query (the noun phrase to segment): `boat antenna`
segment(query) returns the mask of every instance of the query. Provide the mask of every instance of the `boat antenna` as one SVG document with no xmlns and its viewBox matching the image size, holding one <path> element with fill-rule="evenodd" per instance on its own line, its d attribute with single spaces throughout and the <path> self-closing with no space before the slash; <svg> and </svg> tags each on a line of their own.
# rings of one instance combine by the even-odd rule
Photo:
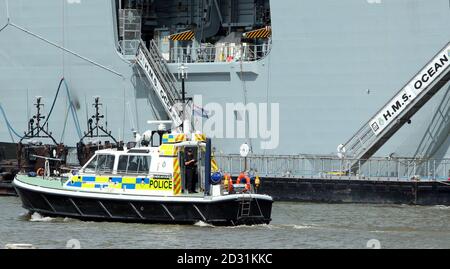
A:
<svg viewBox="0 0 450 269">
<path fill-rule="evenodd" d="M 100 109 L 103 105 L 100 101 L 100 97 L 96 96 L 95 98 L 94 96 L 94 103 L 93 105 L 95 109 L 95 114 L 91 116 L 92 117 L 88 119 L 88 131 L 84 133 L 84 136 L 79 140 L 82 141 L 87 137 L 92 138 L 101 138 L 108 137 L 112 139 L 118 145 L 118 141 L 112 136 L 111 132 L 107 128 L 107 124 L 105 128 L 101 124 L 101 120 L 105 118 L 105 117 L 102 113 L 101 115 Z"/>
<path fill-rule="evenodd" d="M 182 93 L 182 100 L 181 98 L 182 106 L 182 110 L 181 114 L 182 118 L 181 130 L 184 132 L 184 131 L 188 131 L 189 133 L 190 128 L 187 126 L 191 124 L 188 120 L 186 113 L 187 106 L 189 102 L 193 102 L 193 99 L 191 98 L 186 97 L 186 89 L 185 82 L 187 78 L 188 80 L 188 72 L 187 61 L 183 62 L 178 61 L 178 77 L 180 81 L 181 79 Z"/>
<path fill-rule="evenodd" d="M 36 108 L 36 114 L 29 120 L 28 125 L 28 131 L 24 133 L 24 135 L 21 139 L 19 143 L 21 143 L 24 139 L 39 138 L 47 138 L 51 139 L 54 143 L 56 145 L 58 145 L 57 141 L 56 141 L 52 135 L 52 133 L 48 131 L 48 119 L 42 124 L 41 125 L 41 121 L 47 118 L 43 115 L 41 111 L 44 106 L 42 102 L 42 97 L 37 95 L 36 99 L 36 103 L 34 105 Z M 43 133 L 43 135 L 40 134 Z"/>
<path fill-rule="evenodd" d="M 181 125 L 181 129 L 183 132 L 185 128 L 184 123 L 184 122 L 186 115 L 185 116 L 186 101 L 186 97 L 185 80 L 187 79 L 188 75 L 187 71 L 188 67 L 186 66 L 184 62 L 180 62 L 179 60 L 178 65 L 178 77 L 181 81 L 182 87 L 182 118 L 183 120 Z"/>
</svg>

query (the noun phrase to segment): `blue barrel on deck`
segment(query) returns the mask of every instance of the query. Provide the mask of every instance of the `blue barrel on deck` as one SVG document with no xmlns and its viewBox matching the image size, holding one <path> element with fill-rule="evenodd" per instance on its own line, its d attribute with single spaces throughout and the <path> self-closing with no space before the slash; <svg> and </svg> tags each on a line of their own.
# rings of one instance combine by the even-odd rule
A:
<svg viewBox="0 0 450 269">
<path fill-rule="evenodd" d="M 214 185 L 216 185 L 220 184 L 223 177 L 222 173 L 218 172 L 216 172 L 211 175 L 211 183 Z"/>
</svg>

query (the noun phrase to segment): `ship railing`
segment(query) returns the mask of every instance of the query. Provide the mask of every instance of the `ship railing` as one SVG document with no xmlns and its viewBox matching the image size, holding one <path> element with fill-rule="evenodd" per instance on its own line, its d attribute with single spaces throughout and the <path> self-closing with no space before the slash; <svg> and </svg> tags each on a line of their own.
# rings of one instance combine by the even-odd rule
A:
<svg viewBox="0 0 450 269">
<path fill-rule="evenodd" d="M 131 59 L 135 57 L 136 53 L 139 48 L 140 42 L 140 40 L 120 40 L 118 44 L 118 47 L 120 51 L 127 59 Z"/>
<path fill-rule="evenodd" d="M 172 63 L 182 62 L 191 63 L 214 63 L 237 62 L 243 61 L 244 62 L 251 62 L 263 59 L 270 53 L 272 45 L 271 42 L 259 45 L 244 44 L 240 45 L 230 44 L 220 44 L 214 45 L 210 44 L 198 46 L 194 46 L 171 48 L 170 51 L 169 62 Z"/>
<path fill-rule="evenodd" d="M 139 42 L 141 38 L 142 20 L 142 14 L 140 10 L 136 9 L 119 9 L 119 43 L 119 47 L 123 55 L 127 57 L 131 57 L 135 55 L 139 46 Z"/>
<path fill-rule="evenodd" d="M 437 108 L 435 113 L 429 124 L 426 129 L 427 131 L 423 136 L 416 151 L 414 156 L 419 158 L 423 156 L 428 156 L 434 152 L 438 146 L 443 144 L 443 139 L 447 138 L 448 134 L 450 131 L 450 86 L 449 86 L 441 102 Z"/>
<path fill-rule="evenodd" d="M 424 159 L 402 158 L 372 158 L 367 160 L 343 159 L 331 156 L 321 156 L 299 155 L 280 156 L 254 155 L 244 158 L 238 155 L 220 155 L 215 155 L 218 164 L 222 171 L 227 172 L 234 176 L 245 170 L 257 173 L 260 177 L 281 178 L 301 178 L 344 179 L 359 179 L 405 181 L 417 180 L 426 181 L 447 181 L 450 177 L 450 159 Z M 355 162 L 358 166 L 356 173 L 350 169 Z"/>
</svg>

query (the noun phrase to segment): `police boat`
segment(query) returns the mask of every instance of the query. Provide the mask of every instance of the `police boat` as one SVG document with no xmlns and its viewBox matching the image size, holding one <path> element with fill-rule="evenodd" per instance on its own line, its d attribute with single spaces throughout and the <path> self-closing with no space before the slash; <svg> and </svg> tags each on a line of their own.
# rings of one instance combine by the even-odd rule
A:
<svg viewBox="0 0 450 269">
<path fill-rule="evenodd" d="M 203 134 L 195 133 L 177 133 L 158 130 L 145 132 L 133 146 L 114 149 L 98 150 L 92 158 L 79 170 L 59 175 L 57 171 L 45 171 L 42 176 L 35 173 L 19 174 L 14 179 L 13 184 L 22 202 L 24 208 L 30 211 L 53 217 L 69 217 L 83 220 L 155 223 L 191 224 L 201 221 L 209 224 L 223 226 L 267 224 L 271 221 L 272 197 L 256 193 L 254 184 L 246 174 L 242 174 L 234 181 L 227 173 L 222 173 L 211 153 L 211 140 Z M 194 178 L 198 179 L 195 190 L 188 193 L 188 186 Z M 186 161 L 188 150 L 194 157 L 195 161 Z M 187 172 L 193 162 L 195 162 L 194 171 Z"/>
</svg>

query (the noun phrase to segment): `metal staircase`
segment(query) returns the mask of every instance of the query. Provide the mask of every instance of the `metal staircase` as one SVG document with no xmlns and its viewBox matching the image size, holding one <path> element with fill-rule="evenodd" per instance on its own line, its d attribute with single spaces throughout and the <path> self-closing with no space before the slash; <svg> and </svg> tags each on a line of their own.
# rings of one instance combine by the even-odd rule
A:
<svg viewBox="0 0 450 269">
<path fill-rule="evenodd" d="M 423 69 L 410 81 L 381 109 L 346 143 L 340 148 L 343 155 L 347 158 L 354 160 L 347 164 L 350 171 L 356 172 L 361 165 L 379 150 L 405 123 L 410 122 L 411 117 L 418 111 L 442 88 L 446 85 L 450 78 L 450 43 L 448 43 Z"/>
<path fill-rule="evenodd" d="M 169 116 L 177 128 L 183 124 L 183 111 L 181 103 L 181 98 L 180 91 L 177 86 L 177 82 L 173 74 L 169 71 L 167 63 L 159 51 L 156 43 L 152 40 L 148 49 L 143 41 L 141 39 L 138 51 L 137 49 L 136 61 L 142 69 L 147 77 Z"/>
</svg>

